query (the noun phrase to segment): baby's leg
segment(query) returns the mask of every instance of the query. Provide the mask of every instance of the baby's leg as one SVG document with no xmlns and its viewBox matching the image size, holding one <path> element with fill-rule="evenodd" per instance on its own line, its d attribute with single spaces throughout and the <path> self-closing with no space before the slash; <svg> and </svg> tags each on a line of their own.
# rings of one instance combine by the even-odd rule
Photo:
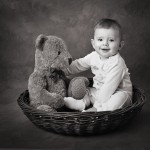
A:
<svg viewBox="0 0 150 150">
<path fill-rule="evenodd" d="M 64 97 L 65 106 L 70 109 L 80 111 L 84 110 L 86 106 L 83 100 L 84 99 L 78 100 L 71 97 Z"/>
<path fill-rule="evenodd" d="M 122 108 L 126 106 L 132 105 L 131 104 L 131 98 L 128 93 L 120 91 L 118 91 L 114 93 L 111 97 L 106 103 L 102 103 L 101 105 L 102 106 L 98 108 L 97 111 L 111 111 Z"/>
<path fill-rule="evenodd" d="M 74 110 L 82 111 L 91 104 L 90 103 L 89 93 L 88 88 L 86 94 L 83 99 L 79 100 L 75 99 L 71 97 L 66 97 L 64 98 L 65 104 L 66 107 Z"/>
</svg>

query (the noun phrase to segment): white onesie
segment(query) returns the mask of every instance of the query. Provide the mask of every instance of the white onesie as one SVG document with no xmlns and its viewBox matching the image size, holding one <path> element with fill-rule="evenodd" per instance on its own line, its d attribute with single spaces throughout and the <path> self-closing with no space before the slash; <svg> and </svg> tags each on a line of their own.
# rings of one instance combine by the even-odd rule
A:
<svg viewBox="0 0 150 150">
<path fill-rule="evenodd" d="M 87 93 L 83 99 L 83 100 L 85 104 L 85 108 L 91 104 L 98 110 L 96 111 L 109 111 L 118 109 L 131 104 L 132 102 L 132 85 L 129 74 L 128 69 L 123 59 L 118 52 L 116 55 L 110 57 L 106 60 L 101 60 L 98 53 L 95 51 L 86 56 L 77 60 L 73 61 L 69 68 L 65 70 L 66 75 L 68 75 L 78 73 L 87 70 L 91 68 L 91 70 L 94 75 L 93 79 L 94 83 L 93 82 L 93 87 L 87 89 Z"/>
</svg>

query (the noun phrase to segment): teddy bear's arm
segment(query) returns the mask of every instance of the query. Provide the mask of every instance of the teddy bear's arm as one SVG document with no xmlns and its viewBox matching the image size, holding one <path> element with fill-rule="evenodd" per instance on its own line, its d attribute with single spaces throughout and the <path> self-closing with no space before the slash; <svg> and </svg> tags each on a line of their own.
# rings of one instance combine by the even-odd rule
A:
<svg viewBox="0 0 150 150">
<path fill-rule="evenodd" d="M 31 75 L 29 79 L 28 87 L 30 95 L 30 99 L 32 100 L 32 103 L 39 104 L 43 105 L 43 104 L 51 106 L 55 108 L 58 108 L 64 105 L 63 98 L 61 95 L 47 91 L 46 86 L 46 79 L 40 75 L 36 74 L 38 73 L 35 73 L 31 74 Z"/>
</svg>

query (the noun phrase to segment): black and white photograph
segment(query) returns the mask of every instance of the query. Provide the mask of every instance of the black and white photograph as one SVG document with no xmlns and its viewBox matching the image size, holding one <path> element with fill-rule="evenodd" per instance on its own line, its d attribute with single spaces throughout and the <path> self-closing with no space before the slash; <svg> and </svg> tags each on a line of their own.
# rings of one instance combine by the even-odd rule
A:
<svg viewBox="0 0 150 150">
<path fill-rule="evenodd" d="M 0 0 L 0 104 L 0 150 L 106 150 L 149 150 L 150 146 L 150 59 L 150 0 L 47 0 Z"/>
</svg>

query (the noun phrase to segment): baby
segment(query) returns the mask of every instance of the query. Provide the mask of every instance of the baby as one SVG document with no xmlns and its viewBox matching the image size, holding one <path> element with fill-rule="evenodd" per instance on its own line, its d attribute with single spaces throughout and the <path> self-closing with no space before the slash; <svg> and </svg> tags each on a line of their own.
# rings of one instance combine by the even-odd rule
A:
<svg viewBox="0 0 150 150">
<path fill-rule="evenodd" d="M 93 79 L 94 83 L 92 88 L 87 88 L 87 92 L 83 99 L 77 100 L 71 97 L 64 97 L 65 104 L 68 108 L 85 112 L 85 111 L 89 112 L 92 111 L 96 112 L 101 111 L 111 111 L 122 108 L 122 107 L 132 105 L 132 85 L 129 74 L 128 69 L 123 58 L 120 56 L 119 52 L 122 48 L 124 46 L 124 42 L 122 38 L 122 33 L 120 24 L 116 21 L 112 19 L 105 19 L 101 19 L 96 25 L 94 29 L 94 37 L 91 41 L 93 47 L 95 51 L 94 51 L 82 58 L 73 61 L 71 65 L 65 71 L 64 69 L 66 75 L 69 75 L 81 72 L 90 69 L 94 75 Z M 92 108 L 86 110 L 87 107 L 92 104 Z"/>
</svg>

